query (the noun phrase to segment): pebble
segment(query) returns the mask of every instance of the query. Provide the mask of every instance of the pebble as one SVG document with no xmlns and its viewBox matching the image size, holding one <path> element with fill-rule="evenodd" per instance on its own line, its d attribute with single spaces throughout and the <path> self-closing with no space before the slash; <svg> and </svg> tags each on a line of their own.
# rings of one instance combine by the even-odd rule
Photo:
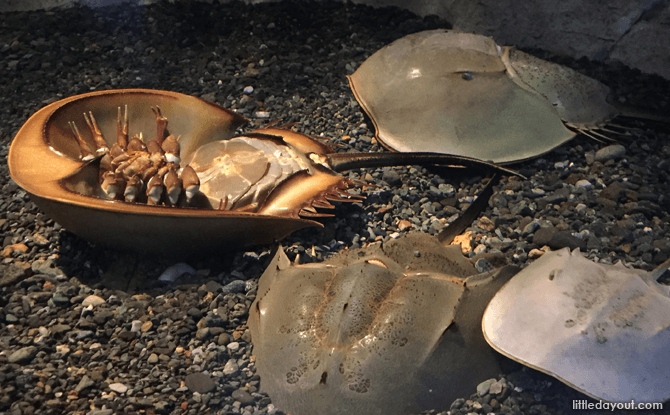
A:
<svg viewBox="0 0 670 415">
<path fill-rule="evenodd" d="M 111 390 L 120 394 L 125 394 L 128 389 L 128 387 L 122 383 L 112 383 L 108 385 Z"/>
<path fill-rule="evenodd" d="M 225 364 L 223 369 L 223 373 L 228 376 L 232 376 L 236 374 L 239 369 L 239 367 L 237 363 L 233 360 L 228 360 Z"/>
<path fill-rule="evenodd" d="M 496 383 L 496 379 L 492 378 L 485 381 L 484 381 L 477 385 L 476 389 L 479 396 L 483 396 L 489 393 L 490 388 L 492 384 Z"/>
<path fill-rule="evenodd" d="M 90 305 L 90 306 L 94 306 L 94 307 L 105 303 L 104 299 L 96 295 L 89 295 L 81 302 L 82 306 L 86 307 Z"/>
<path fill-rule="evenodd" d="M 595 161 L 604 162 L 621 158 L 626 154 L 626 149 L 623 145 L 617 144 L 613 144 L 615 145 L 610 145 L 603 148 L 599 150 L 595 153 Z"/>
<path fill-rule="evenodd" d="M 13 363 L 22 364 L 30 363 L 37 353 L 38 349 L 34 346 L 27 346 L 29 347 L 24 347 L 17 350 L 10 354 L 7 360 L 9 363 Z"/>
<path fill-rule="evenodd" d="M 165 282 L 173 282 L 184 275 L 192 276 L 196 273 L 195 269 L 189 265 L 185 263 L 178 263 L 169 267 L 159 276 L 158 280 Z"/>
<path fill-rule="evenodd" d="M 201 393 L 201 394 L 210 392 L 216 388 L 216 383 L 212 380 L 211 376 L 203 373 L 192 373 L 186 376 L 185 381 L 186 386 L 190 391 L 195 392 Z"/>
</svg>

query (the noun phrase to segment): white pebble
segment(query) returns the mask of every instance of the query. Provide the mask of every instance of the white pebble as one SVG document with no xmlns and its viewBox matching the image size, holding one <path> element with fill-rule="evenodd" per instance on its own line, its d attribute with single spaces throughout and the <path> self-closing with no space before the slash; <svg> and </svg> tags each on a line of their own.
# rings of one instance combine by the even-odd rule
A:
<svg viewBox="0 0 670 415">
<path fill-rule="evenodd" d="M 250 95 L 252 92 L 253 94 L 254 88 L 251 86 L 246 86 L 243 91 L 245 94 Z"/>
<path fill-rule="evenodd" d="M 129 388 L 125 385 L 121 383 L 111 383 L 113 384 L 109 384 L 109 388 L 113 391 L 121 394 L 125 393 L 128 389 Z"/>
<path fill-rule="evenodd" d="M 270 118 L 270 112 L 266 111 L 256 111 L 254 114 L 256 118 L 265 119 Z"/>
<path fill-rule="evenodd" d="M 240 344 L 237 342 L 230 342 L 226 347 L 232 352 L 236 352 L 239 350 Z"/>
<path fill-rule="evenodd" d="M 142 321 L 137 320 L 133 320 L 131 324 L 131 332 L 136 333 L 140 331 L 141 329 L 142 323 L 143 325 Z"/>
<path fill-rule="evenodd" d="M 578 188 L 582 188 L 586 190 L 590 190 L 592 188 L 592 184 L 587 180 L 583 179 L 576 182 L 575 185 Z"/>
<path fill-rule="evenodd" d="M 82 302 L 82 306 L 86 307 L 90 305 L 92 306 L 96 306 L 105 303 L 104 299 L 96 295 L 88 295 Z"/>
</svg>

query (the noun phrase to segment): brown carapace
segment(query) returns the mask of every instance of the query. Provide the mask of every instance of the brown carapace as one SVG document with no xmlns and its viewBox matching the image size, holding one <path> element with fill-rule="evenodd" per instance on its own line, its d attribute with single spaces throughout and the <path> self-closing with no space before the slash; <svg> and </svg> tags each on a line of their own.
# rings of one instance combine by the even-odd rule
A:
<svg viewBox="0 0 670 415">
<path fill-rule="evenodd" d="M 398 165 L 437 164 L 473 167 L 516 173 L 489 163 L 470 158 L 431 153 L 337 153 L 329 146 L 311 137 L 282 128 L 266 128 L 232 138 L 237 129 L 248 121 L 244 117 L 210 102 L 174 92 L 134 89 L 95 92 L 72 97 L 50 104 L 32 116 L 15 137 L 9 152 L 10 173 L 15 181 L 28 192 L 39 207 L 67 229 L 87 240 L 121 248 L 167 254 L 195 254 L 227 247 L 240 247 L 272 243 L 303 227 L 321 225 L 311 218 L 328 215 L 315 209 L 333 207 L 330 201 L 355 201 L 363 199 L 348 192 L 357 183 L 337 173 L 346 169 Z M 86 121 L 89 129 L 76 127 Z"/>
</svg>

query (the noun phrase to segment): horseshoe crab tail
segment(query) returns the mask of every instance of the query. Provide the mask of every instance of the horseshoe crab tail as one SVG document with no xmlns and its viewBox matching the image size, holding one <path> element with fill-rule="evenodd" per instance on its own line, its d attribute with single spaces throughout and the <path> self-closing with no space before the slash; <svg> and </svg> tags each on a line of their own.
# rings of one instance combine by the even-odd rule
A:
<svg viewBox="0 0 670 415">
<path fill-rule="evenodd" d="M 409 165 L 436 165 L 460 167 L 468 167 L 477 168 L 501 172 L 519 177 L 525 179 L 526 177 L 515 171 L 492 163 L 468 157 L 437 153 L 423 152 L 385 152 L 381 153 L 332 153 L 325 156 L 328 164 L 333 171 L 340 172 L 358 168 L 385 167 Z"/>
<path fill-rule="evenodd" d="M 666 114 L 651 110 L 642 109 L 628 106 L 621 104 L 614 104 L 614 107 L 618 110 L 620 114 L 616 117 L 629 118 L 655 122 L 666 124 L 670 125 L 670 116 Z"/>
</svg>

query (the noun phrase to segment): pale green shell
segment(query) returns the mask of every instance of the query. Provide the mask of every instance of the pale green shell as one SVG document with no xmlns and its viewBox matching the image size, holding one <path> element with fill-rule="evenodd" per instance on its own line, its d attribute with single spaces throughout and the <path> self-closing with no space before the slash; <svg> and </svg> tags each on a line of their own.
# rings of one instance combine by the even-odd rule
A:
<svg viewBox="0 0 670 415">
<path fill-rule="evenodd" d="M 572 70 L 499 46 L 490 37 L 444 30 L 433 30 L 408 35 L 381 49 L 367 59 L 349 79 L 351 87 L 358 101 L 373 121 L 378 139 L 386 146 L 399 151 L 428 151 L 467 156 L 499 163 L 509 163 L 538 156 L 571 139 L 577 134 L 566 127 L 565 123 L 578 128 L 596 127 L 608 121 L 617 112 L 605 101 L 607 87 Z"/>
</svg>

